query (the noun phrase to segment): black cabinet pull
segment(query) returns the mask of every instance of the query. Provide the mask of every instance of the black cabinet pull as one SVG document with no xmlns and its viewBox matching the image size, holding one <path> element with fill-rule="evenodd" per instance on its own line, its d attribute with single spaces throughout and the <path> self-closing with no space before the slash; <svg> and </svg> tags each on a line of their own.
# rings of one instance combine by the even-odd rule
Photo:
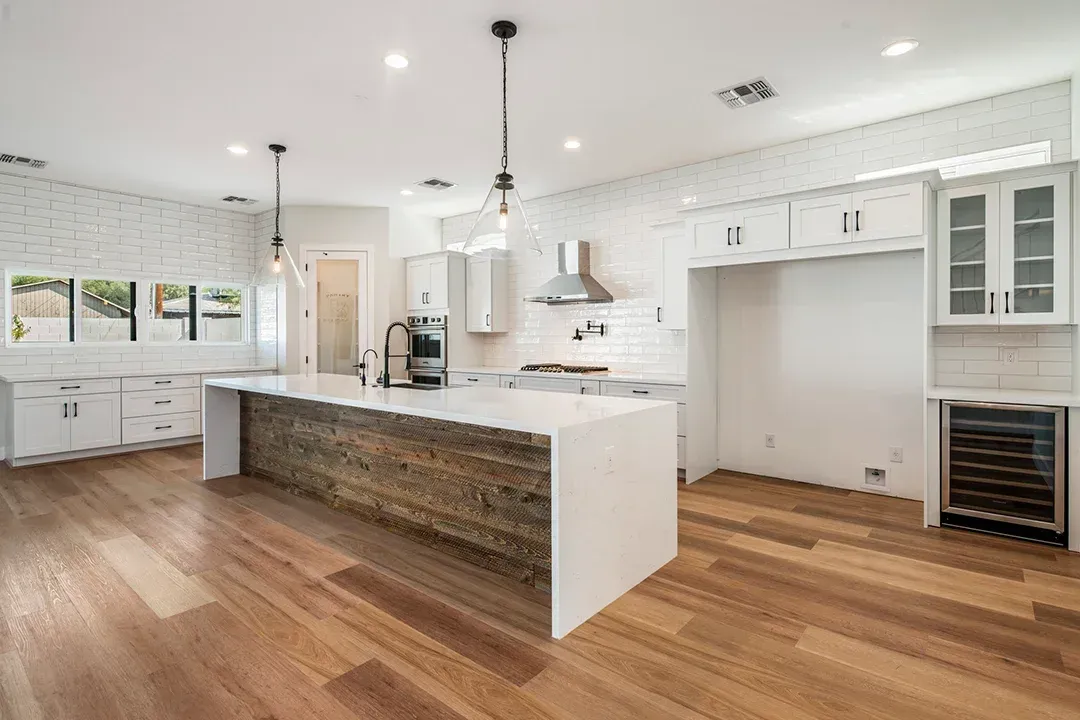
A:
<svg viewBox="0 0 1080 720">
<path fill-rule="evenodd" d="M 487 315 L 486 313 L 486 325 L 487 327 L 491 327 L 491 316 L 489 312 Z"/>
<path fill-rule="evenodd" d="M 637 389 L 631 391 L 635 394 L 649 394 L 649 391 L 641 390 L 635 390 Z"/>
<path fill-rule="evenodd" d="M 585 394 L 585 388 L 583 385 L 580 389 L 580 394 L 584 395 Z"/>
<path fill-rule="evenodd" d="M 1006 315 L 1010 312 L 1009 307 L 1009 293 L 1007 290 L 1005 293 L 1005 307 L 1004 311 Z"/>
<path fill-rule="evenodd" d="M 731 238 L 731 232 L 732 228 L 729 227 L 727 230 L 727 245 L 730 246 L 732 245 Z"/>
<path fill-rule="evenodd" d="M 169 404 L 173 401 L 171 400 L 164 400 L 160 401 L 155 401 L 155 404 Z"/>
<path fill-rule="evenodd" d="M 154 381 L 156 382 L 153 384 L 159 385 L 166 384 L 170 384 L 173 382 L 170 380 L 158 380 L 160 381 Z"/>
<path fill-rule="evenodd" d="M 60 389 L 62 390 L 81 389 L 81 385 L 77 385 L 73 386 L 61 386 Z"/>
<path fill-rule="evenodd" d="M 995 294 L 992 290 L 990 293 L 990 307 L 989 312 L 990 314 L 994 314 L 994 302 Z"/>
<path fill-rule="evenodd" d="M 662 322 L 661 313 L 661 307 L 657 306 L 657 323 Z"/>
<path fill-rule="evenodd" d="M 843 232 L 846 233 L 848 232 L 847 222 L 849 213 L 846 210 L 843 214 Z"/>
<path fill-rule="evenodd" d="M 740 245 L 741 243 L 741 237 L 740 239 L 741 231 L 741 226 L 737 226 L 736 229 L 736 245 Z"/>
<path fill-rule="evenodd" d="M 465 378 L 470 382 L 478 382 L 478 379 L 476 378 Z"/>
<path fill-rule="evenodd" d="M 166 425 L 162 426 L 156 426 L 155 429 L 156 430 L 171 429 L 173 425 Z"/>
<path fill-rule="evenodd" d="M 860 216 L 861 211 L 857 210 L 855 212 L 855 231 L 860 231 L 860 222 L 859 224 Z"/>
<path fill-rule="evenodd" d="M 68 409 L 69 403 L 64 402 L 64 418 L 68 418 Z"/>
<path fill-rule="evenodd" d="M 76 418 L 78 417 L 78 404 L 76 401 L 73 405 L 73 417 Z"/>
</svg>

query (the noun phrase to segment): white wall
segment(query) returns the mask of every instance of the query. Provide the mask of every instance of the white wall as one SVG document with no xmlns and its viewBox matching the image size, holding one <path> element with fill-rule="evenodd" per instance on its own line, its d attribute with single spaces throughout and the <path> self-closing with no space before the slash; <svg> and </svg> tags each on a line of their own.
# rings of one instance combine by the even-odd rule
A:
<svg viewBox="0 0 1080 720">
<path fill-rule="evenodd" d="M 391 257 L 402 258 L 436 252 L 442 249 L 442 221 L 438 218 L 414 214 L 404 209 L 393 208 L 389 209 L 389 253 Z"/>
<path fill-rule="evenodd" d="M 374 281 L 372 296 L 374 311 L 374 325 L 371 329 L 371 344 L 382 357 L 385 328 L 392 320 L 404 320 L 405 306 L 404 261 L 390 255 L 390 211 L 386 208 L 365 208 L 302 206 L 287 206 L 282 209 L 281 232 L 303 272 L 301 257 L 306 249 L 357 249 L 364 245 L 373 247 Z M 286 352 L 285 373 L 306 372 L 300 348 L 300 334 L 306 320 L 301 317 L 299 295 L 295 286 L 290 283 L 286 290 Z M 397 354 L 405 351 L 404 332 L 395 334 L 392 350 Z M 401 376 L 402 361 L 392 363 L 396 376 Z M 272 235 L 272 213 L 269 228 Z"/>
<path fill-rule="evenodd" d="M 854 181 L 855 174 L 1041 140 L 1051 140 L 1054 161 L 1071 159 L 1070 83 L 1065 81 L 885 122 L 531 200 L 525 203 L 531 220 L 536 226 L 545 255 L 513 263 L 510 274 L 510 333 L 487 337 L 484 362 L 488 365 L 516 365 L 535 360 L 599 362 L 616 369 L 663 372 L 686 372 L 685 334 L 657 329 L 656 308 L 660 301 L 659 245 L 649 234 L 650 225 L 674 218 L 679 209 Z M 572 238 L 592 241 L 592 273 L 617 298 L 611 305 L 551 307 L 520 302 L 520 297 L 555 274 L 555 244 Z M 471 214 L 444 219 L 442 236 L 444 245 L 465 240 L 475 215 Z M 579 343 L 568 340 L 575 326 L 588 319 L 607 322 L 611 334 L 602 339 L 593 336 Z M 528 178 L 520 173 L 521 191 L 528 193 Z"/>
<path fill-rule="evenodd" d="M 923 495 L 925 338 L 922 252 L 891 254 L 734 267 L 720 269 L 718 309 L 719 325 L 719 466 L 726 469 L 860 490 L 867 465 L 888 470 L 890 491 L 902 497 L 921 499 Z M 904 463 L 889 463 L 889 447 L 903 447 Z M 775 448 L 765 447 L 765 433 L 775 434 Z"/>
</svg>

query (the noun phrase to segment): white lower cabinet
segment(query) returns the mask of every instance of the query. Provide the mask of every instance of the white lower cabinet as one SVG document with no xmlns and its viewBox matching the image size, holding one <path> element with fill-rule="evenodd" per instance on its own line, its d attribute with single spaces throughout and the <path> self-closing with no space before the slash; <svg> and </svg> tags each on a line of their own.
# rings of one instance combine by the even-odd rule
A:
<svg viewBox="0 0 1080 720">
<path fill-rule="evenodd" d="M 120 393 L 82 395 L 16 399 L 14 403 L 13 454 L 15 458 L 45 455 L 120 445 Z"/>
<path fill-rule="evenodd" d="M 123 438 L 124 444 L 134 444 L 181 437 L 187 437 L 201 434 L 201 414 L 197 412 L 191 412 L 150 417 L 123 419 Z"/>
<path fill-rule="evenodd" d="M 518 389 L 581 394 L 581 380 L 576 378 L 556 377 L 517 376 L 514 387 Z"/>
</svg>

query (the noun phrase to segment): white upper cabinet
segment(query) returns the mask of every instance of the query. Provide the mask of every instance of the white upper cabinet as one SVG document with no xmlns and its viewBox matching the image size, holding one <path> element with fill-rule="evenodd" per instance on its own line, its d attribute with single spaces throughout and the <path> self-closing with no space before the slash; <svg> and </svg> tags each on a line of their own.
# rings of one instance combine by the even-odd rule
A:
<svg viewBox="0 0 1080 720">
<path fill-rule="evenodd" d="M 858 241 L 878 240 L 918 236 L 925 234 L 924 221 L 923 183 L 912 183 L 904 185 L 893 186 L 853 192 L 851 205 L 854 215 L 853 240 Z"/>
<path fill-rule="evenodd" d="M 469 257 L 466 262 L 466 332 L 506 332 L 508 328 L 508 275 L 507 260 L 500 258 Z"/>
<path fill-rule="evenodd" d="M 445 310 L 449 304 L 448 281 L 449 265 L 446 255 L 413 258 L 406 261 L 407 308 L 408 312 L 440 309 Z"/>
<path fill-rule="evenodd" d="M 660 304 L 657 308 L 657 322 L 661 328 L 671 330 L 683 330 L 687 329 L 688 297 L 688 265 L 690 254 L 690 244 L 685 233 L 680 233 L 661 238 L 661 276 Z"/>
<path fill-rule="evenodd" d="M 733 240 L 735 213 L 731 211 L 699 218 L 688 223 L 688 230 L 690 238 L 690 256 L 695 258 L 733 253 Z"/>
<path fill-rule="evenodd" d="M 790 210 L 791 229 L 790 246 L 794 248 L 827 245 L 849 242 L 853 239 L 854 223 L 852 208 L 852 193 L 843 194 L 792 202 Z"/>
<path fill-rule="evenodd" d="M 699 218 L 689 224 L 691 244 L 689 257 L 693 258 L 787 249 L 789 245 L 789 203 L 781 203 L 726 212 Z"/>
<path fill-rule="evenodd" d="M 1071 283 L 1070 268 L 1071 209 L 1069 173 L 940 191 L 938 195 L 938 274 L 938 325 L 1062 324 L 1070 322 Z"/>
</svg>

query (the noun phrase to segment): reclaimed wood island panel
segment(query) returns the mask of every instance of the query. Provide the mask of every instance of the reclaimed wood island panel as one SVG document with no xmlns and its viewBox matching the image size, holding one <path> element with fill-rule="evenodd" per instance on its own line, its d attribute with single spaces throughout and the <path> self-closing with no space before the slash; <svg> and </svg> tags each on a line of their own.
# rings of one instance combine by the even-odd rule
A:
<svg viewBox="0 0 1080 720">
<path fill-rule="evenodd" d="M 314 498 L 335 508 L 491 570 L 542 589 L 551 589 L 551 465 L 549 436 L 345 406 L 244 392 L 240 400 L 240 472 L 272 483 L 298 495 Z"/>
<path fill-rule="evenodd" d="M 420 390 L 398 387 L 363 387 L 355 376 L 295 375 L 211 380 L 203 388 L 204 478 L 243 474 L 259 478 L 481 566 L 551 592 L 552 635 L 559 639 L 675 557 L 677 545 L 676 403 L 479 387 Z"/>
</svg>

